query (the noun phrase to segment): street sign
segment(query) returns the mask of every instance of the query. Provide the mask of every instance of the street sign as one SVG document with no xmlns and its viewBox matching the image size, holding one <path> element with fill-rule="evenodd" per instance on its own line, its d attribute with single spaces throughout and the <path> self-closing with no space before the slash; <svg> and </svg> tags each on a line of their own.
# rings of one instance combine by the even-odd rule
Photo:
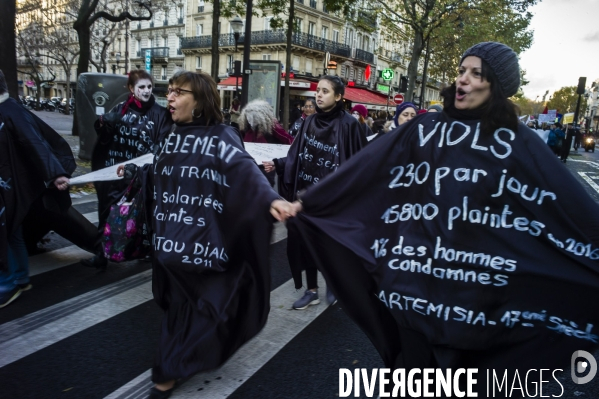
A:
<svg viewBox="0 0 599 399">
<path fill-rule="evenodd" d="M 145 68 L 147 72 L 151 74 L 151 70 L 152 64 L 151 65 L 152 57 L 152 51 L 153 50 L 147 49 L 145 53 Z"/>
<path fill-rule="evenodd" d="M 401 94 L 396 94 L 393 99 L 394 102 L 399 105 L 399 104 L 403 103 L 404 99 L 404 96 Z"/>
<path fill-rule="evenodd" d="M 384 69 L 381 73 L 381 77 L 385 80 L 392 80 L 394 76 L 394 71 L 391 69 Z"/>
</svg>

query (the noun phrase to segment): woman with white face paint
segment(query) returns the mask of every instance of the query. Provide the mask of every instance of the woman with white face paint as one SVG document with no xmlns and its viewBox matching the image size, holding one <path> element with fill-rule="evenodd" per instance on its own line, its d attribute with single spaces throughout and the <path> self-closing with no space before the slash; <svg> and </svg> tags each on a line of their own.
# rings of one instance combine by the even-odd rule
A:
<svg viewBox="0 0 599 399">
<path fill-rule="evenodd" d="M 170 131 L 173 122 L 170 113 L 156 102 L 152 94 L 153 84 L 152 76 L 144 70 L 134 70 L 129 73 L 127 85 L 130 94 L 128 100 L 117 105 L 108 113 L 100 116 L 94 126 L 96 130 L 98 137 L 92 156 L 92 170 L 97 170 L 110 166 L 125 163 L 132 159 L 148 153 L 155 153 Z M 99 230 L 103 231 L 109 207 L 128 186 L 129 181 L 125 180 L 98 182 L 94 183 L 97 192 L 98 200 Z M 104 269 L 107 265 L 107 260 L 101 253 L 90 259 L 80 262 L 86 266 Z"/>
</svg>

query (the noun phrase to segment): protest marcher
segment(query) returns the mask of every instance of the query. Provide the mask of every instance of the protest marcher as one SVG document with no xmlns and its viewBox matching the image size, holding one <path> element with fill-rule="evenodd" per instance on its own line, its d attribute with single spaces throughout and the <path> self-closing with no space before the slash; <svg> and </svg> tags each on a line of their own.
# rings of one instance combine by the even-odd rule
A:
<svg viewBox="0 0 599 399">
<path fill-rule="evenodd" d="M 157 385 L 151 389 L 150 398 L 165 398 L 171 395 L 176 381 L 202 371 L 219 367 L 242 345 L 258 333 L 268 319 L 270 287 L 269 246 L 274 216 L 280 219 L 290 210 L 290 203 L 280 200 L 243 146 L 235 130 L 224 124 L 216 83 L 207 74 L 179 71 L 169 80 L 168 103 L 176 128 L 168 137 L 161 151 L 156 157 L 150 175 L 154 181 L 151 209 L 154 241 L 153 264 L 153 292 L 155 300 L 164 311 L 157 357 L 152 372 L 152 381 Z"/>
<path fill-rule="evenodd" d="M 360 104 L 358 104 L 351 108 L 351 115 L 359 121 L 360 126 L 363 130 L 365 136 L 367 137 L 373 135 L 373 133 L 369 126 L 366 124 L 365 119 L 368 115 L 368 111 L 367 111 L 366 107 Z"/>
<path fill-rule="evenodd" d="M 565 136 L 562 142 L 560 157 L 561 162 L 566 163 L 569 155 L 576 132 L 575 129 L 571 123 L 566 125 L 565 133 L 564 131 Z"/>
<path fill-rule="evenodd" d="M 443 109 L 441 105 L 439 104 L 434 104 L 429 106 L 427 112 L 442 112 Z"/>
<path fill-rule="evenodd" d="M 560 156 L 561 149 L 563 141 L 565 137 L 565 133 L 561 129 L 561 125 L 559 122 L 555 122 L 550 125 L 550 131 L 548 137 L 547 144 L 555 154 L 555 155 Z"/>
<path fill-rule="evenodd" d="M 387 117 L 388 115 L 386 111 L 379 111 L 378 116 L 378 118 L 373 121 L 372 129 L 373 133 L 378 134 L 383 133 L 383 128 L 385 124 L 387 121 Z"/>
<path fill-rule="evenodd" d="M 444 112 L 422 115 L 399 127 L 398 131 L 373 142 L 321 183 L 308 189 L 293 206 L 299 213 L 295 228 L 317 265 L 332 286 L 343 308 L 371 339 L 388 368 L 427 368 L 450 369 L 465 368 L 494 369 L 501 376 L 504 370 L 566 368 L 575 350 L 593 350 L 599 340 L 599 304 L 596 300 L 599 283 L 599 206 L 534 133 L 518 121 L 516 107 L 508 98 L 516 93 L 521 80 L 517 54 L 501 43 L 485 42 L 471 47 L 461 56 L 457 81 L 443 91 Z M 485 397 L 483 382 L 475 387 Z"/>
<path fill-rule="evenodd" d="M 19 297 L 22 292 L 30 289 L 28 255 L 23 236 L 22 223 L 31 206 L 39 199 L 44 198 L 46 203 L 59 208 L 58 212 L 67 211 L 71 204 L 67 189 L 69 178 L 76 166 L 70 147 L 62 137 L 46 124 L 9 96 L 5 75 L 0 70 L 0 308 L 5 307 Z M 46 204 L 40 203 L 41 208 Z"/>
<path fill-rule="evenodd" d="M 305 111 L 302 109 L 302 105 L 300 101 L 296 101 L 293 106 L 290 113 L 290 117 L 289 120 L 291 121 L 295 121 L 299 119 Z M 289 128 L 291 131 L 291 126 Z"/>
<path fill-rule="evenodd" d="M 299 193 L 307 188 L 320 182 L 364 147 L 367 141 L 358 121 L 345 111 L 343 99 L 345 88 L 344 82 L 337 76 L 326 75 L 321 78 L 318 84 L 316 97 L 317 113 L 307 118 L 292 145 L 286 158 L 264 162 L 266 172 L 276 169 L 279 179 L 279 192 L 289 201 L 297 199 Z M 311 259 L 307 257 L 304 248 L 295 231 L 294 220 L 290 220 L 287 224 L 288 234 L 287 253 L 296 289 L 302 288 L 301 270 L 306 270 L 307 288 L 303 296 L 293 304 L 293 308 L 300 310 L 319 303 L 317 279 L 317 270 Z M 330 304 L 335 302 L 334 294 L 327 288 L 327 299 Z"/>
<path fill-rule="evenodd" d="M 404 102 L 396 107 L 396 111 L 393 118 L 394 124 L 393 128 L 400 126 L 409 121 L 417 115 L 416 107 L 413 103 L 409 102 Z"/>
<path fill-rule="evenodd" d="M 155 152 L 170 130 L 172 125 L 172 121 L 167 110 L 156 102 L 152 94 L 153 86 L 152 76 L 144 70 L 134 70 L 129 73 L 127 87 L 130 92 L 128 100 L 117 105 L 108 113 L 100 116 L 94 125 L 98 136 L 92 155 L 92 172 L 109 166 L 121 164 L 145 154 Z M 98 231 L 103 231 L 110 206 L 114 201 L 118 200 L 129 183 L 128 179 L 94 183 L 98 199 Z M 83 265 L 100 269 L 105 269 L 108 262 L 104 255 L 103 251 L 99 251 L 93 258 L 82 261 Z"/>
<path fill-rule="evenodd" d="M 292 137 L 296 137 L 302 125 L 306 118 L 316 112 L 316 104 L 314 99 L 308 98 L 310 99 L 306 99 L 303 108 L 303 114 L 292 123 L 290 128 L 289 133 Z"/>
<path fill-rule="evenodd" d="M 239 99 L 235 97 L 232 102 L 229 112 L 231 118 L 230 122 L 232 127 L 236 128 L 239 132 L 240 128 L 239 124 L 239 120 L 241 113 L 241 107 Z"/>
<path fill-rule="evenodd" d="M 290 145 L 293 141 L 293 137 L 286 132 L 275 117 L 273 108 L 270 104 L 263 100 L 253 100 L 246 105 L 243 110 L 239 119 L 240 127 L 244 142 L 278 144 Z M 259 167 L 265 174 L 272 187 L 275 183 L 275 170 L 268 173 L 264 172 L 264 166 L 260 164 Z"/>
</svg>

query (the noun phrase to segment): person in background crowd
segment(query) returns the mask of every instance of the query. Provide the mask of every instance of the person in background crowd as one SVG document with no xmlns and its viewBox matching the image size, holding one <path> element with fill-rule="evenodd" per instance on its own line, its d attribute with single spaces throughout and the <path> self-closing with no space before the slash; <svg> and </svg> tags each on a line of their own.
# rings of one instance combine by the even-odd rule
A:
<svg viewBox="0 0 599 399">
<path fill-rule="evenodd" d="M 518 91 L 521 77 L 517 54 L 503 43 L 483 42 L 468 49 L 460 59 L 457 80 L 442 92 L 444 107 L 442 114 L 424 115 L 403 125 L 400 134 L 389 134 L 373 142 L 322 183 L 309 188 L 293 206 L 300 213 L 296 227 L 319 268 L 333 287 L 345 312 L 366 331 L 388 368 L 419 369 L 492 368 L 502 375 L 514 375 L 514 369 L 564 368 L 577 350 L 596 351 L 597 342 L 595 326 L 599 324 L 599 263 L 596 257 L 567 247 L 569 241 L 588 249 L 599 247 L 599 207 L 568 169 L 559 166 L 550 153 L 518 119 L 517 107 L 508 99 Z M 472 258 L 472 253 L 496 255 L 514 265 L 495 272 Z M 564 333 L 560 316 L 547 321 L 544 315 L 563 315 L 580 334 L 593 332 L 592 339 L 580 339 L 581 335 Z M 417 169 L 444 170 L 448 180 L 418 177 Z M 537 312 L 538 318 L 526 317 L 508 324 L 504 321 L 525 310 Z M 478 397 L 488 397 L 488 385 L 478 384 Z M 483 276 L 482 280 L 450 276 L 458 270 L 460 275 Z M 474 167 L 484 173 L 483 179 L 472 179 Z M 539 198 L 541 190 L 551 194 L 547 201 Z M 505 276 L 505 282 L 492 283 L 498 275 Z M 414 167 L 414 179 L 405 173 Z"/>
<path fill-rule="evenodd" d="M 244 149 L 235 129 L 222 123 L 221 101 L 215 82 L 207 74 L 179 71 L 170 79 L 167 99 L 176 129 L 170 134 L 152 166 L 153 192 L 150 208 L 153 212 L 152 227 L 156 241 L 153 253 L 153 292 L 155 300 L 164 311 L 156 360 L 152 372 L 152 380 L 156 385 L 150 391 L 150 399 L 168 398 L 175 388 L 175 381 L 221 366 L 236 350 L 260 331 L 266 322 L 269 311 L 270 280 L 269 245 L 274 217 L 281 219 L 290 209 L 290 204 L 279 199 L 257 167 L 254 160 Z M 191 165 L 211 173 L 208 178 L 192 173 L 161 173 L 181 165 Z M 159 215 L 185 214 L 184 220 L 176 221 Z M 176 202 L 162 200 L 176 191 Z M 172 250 L 166 245 L 170 242 L 177 242 L 177 250 Z M 189 150 L 182 151 L 187 142 Z"/>
<path fill-rule="evenodd" d="M 52 199 L 62 213 L 72 205 L 67 191 L 69 179 L 76 166 L 70 147 L 66 141 L 55 131 L 9 96 L 6 80 L 0 69 L 0 308 L 5 307 L 19 297 L 22 292 L 30 289 L 28 254 L 23 237 L 22 225 L 23 219 L 35 202 L 45 196 L 48 200 Z M 63 223 L 69 223 L 70 219 L 64 218 Z"/>
<path fill-rule="evenodd" d="M 575 129 L 570 122 L 566 127 L 565 133 L 565 138 L 563 139 L 562 144 L 560 155 L 560 160 L 565 164 L 569 155 L 575 133 Z"/>
<path fill-rule="evenodd" d="M 383 132 L 383 128 L 385 124 L 387 121 L 387 112 L 385 111 L 379 111 L 378 116 L 378 118 L 374 120 L 372 128 L 373 133 L 378 134 Z"/>
<path fill-rule="evenodd" d="M 576 153 L 581 144 L 582 138 L 582 134 L 580 129 L 580 125 L 577 125 L 577 126 L 574 130 L 573 138 L 574 142 L 574 151 L 575 149 Z"/>
<path fill-rule="evenodd" d="M 366 137 L 373 135 L 372 131 L 365 122 L 364 118 L 368 115 L 366 107 L 360 104 L 358 104 L 351 108 L 351 115 L 359 121 L 360 125 L 363 130 Z"/>
<path fill-rule="evenodd" d="M 547 144 L 557 156 L 560 156 L 561 149 L 563 141 L 565 137 L 565 133 L 561 129 L 561 125 L 559 122 L 555 122 L 550 125 L 550 131 L 548 137 Z"/>
<path fill-rule="evenodd" d="M 338 76 L 326 75 L 320 79 L 317 88 L 316 102 L 317 104 L 316 113 L 307 118 L 292 145 L 286 158 L 263 162 L 267 173 L 275 169 L 279 177 L 279 193 L 289 201 L 296 200 L 299 194 L 309 187 L 315 185 L 333 173 L 366 145 L 367 141 L 359 122 L 344 110 L 343 97 L 345 93 L 345 84 Z M 289 220 L 288 227 L 287 253 L 296 289 L 302 288 L 302 270 L 306 270 L 307 289 L 302 297 L 293 304 L 294 309 L 300 310 L 319 303 L 316 266 L 310 257 L 306 256 L 306 250 L 294 227 L 294 220 Z M 327 299 L 330 305 L 336 302 L 334 295 L 327 287 Z"/>
<path fill-rule="evenodd" d="M 258 143 L 281 144 L 290 145 L 293 141 L 293 137 L 286 132 L 275 117 L 274 112 L 270 104 L 263 100 L 254 100 L 247 104 L 241 113 L 239 120 L 244 143 L 245 142 L 252 143 Z M 265 173 L 263 164 L 258 166 L 265 174 L 271 186 L 274 186 L 275 180 L 275 172 Z"/>
<path fill-rule="evenodd" d="M 365 120 L 366 123 L 371 130 L 372 131 L 374 121 L 373 117 L 372 117 L 374 113 L 373 112 L 369 112 L 367 118 Z"/>
<path fill-rule="evenodd" d="M 172 121 L 167 109 L 159 105 L 152 94 L 153 84 L 153 77 L 144 70 L 134 70 L 129 73 L 127 87 L 130 92 L 128 100 L 117 105 L 108 113 L 100 116 L 94 126 L 98 136 L 92 155 L 91 165 L 93 171 L 113 165 L 117 165 L 146 154 L 157 151 L 171 129 Z M 94 183 L 97 192 L 98 202 L 98 231 L 103 231 L 111 204 L 119 198 L 130 182 L 126 179 Z M 100 269 L 105 269 L 108 262 L 102 250 L 92 258 L 81 262 L 83 265 Z"/>
<path fill-rule="evenodd" d="M 231 126 L 240 131 L 239 120 L 239 119 L 241 112 L 241 108 L 239 99 L 236 96 L 233 100 L 229 110 L 229 112 L 231 120 Z"/>
<path fill-rule="evenodd" d="M 289 133 L 292 137 L 296 137 L 305 119 L 310 115 L 314 114 L 316 111 L 316 104 L 314 99 L 306 99 L 303 108 L 303 114 L 292 123 Z"/>
<path fill-rule="evenodd" d="M 394 120 L 394 125 L 392 128 L 398 127 L 409 121 L 417 115 L 416 107 L 413 103 L 409 102 L 404 102 L 396 107 L 396 111 L 395 112 L 393 122 Z"/>
<path fill-rule="evenodd" d="M 435 104 L 428 107 L 428 112 L 442 112 L 443 110 L 442 106 L 439 104 Z"/>
<path fill-rule="evenodd" d="M 293 106 L 291 110 L 289 120 L 291 121 L 295 121 L 301 117 L 303 109 L 302 110 L 302 105 L 300 101 L 296 101 Z"/>
</svg>

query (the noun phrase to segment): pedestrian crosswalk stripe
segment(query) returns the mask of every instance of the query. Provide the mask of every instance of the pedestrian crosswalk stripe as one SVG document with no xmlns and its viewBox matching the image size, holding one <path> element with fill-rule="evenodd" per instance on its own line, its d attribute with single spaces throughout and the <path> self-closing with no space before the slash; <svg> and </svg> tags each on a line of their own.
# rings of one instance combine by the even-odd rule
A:
<svg viewBox="0 0 599 399">
<path fill-rule="evenodd" d="M 84 259 L 90 258 L 93 254 L 74 245 L 73 245 L 33 256 L 29 258 L 29 275 L 33 276 L 53 270 L 76 263 Z"/>
<path fill-rule="evenodd" d="M 235 353 L 221 368 L 195 375 L 175 390 L 172 399 L 194 399 L 198 397 L 198 389 L 202 388 L 201 396 L 208 398 L 225 398 L 231 394 L 253 375 L 282 349 L 289 342 L 322 313 L 327 307 L 322 300 L 320 305 L 310 307 L 305 310 L 299 311 L 291 309 L 291 304 L 298 299 L 298 293 L 294 288 L 294 283 L 292 279 L 271 292 L 270 300 L 271 308 L 267 323 L 260 333 Z M 146 399 L 149 389 L 152 385 L 150 379 L 152 371 L 148 370 L 137 378 L 104 398 L 107 399 Z M 319 273 L 318 284 L 321 288 L 327 285 Z"/>
</svg>

